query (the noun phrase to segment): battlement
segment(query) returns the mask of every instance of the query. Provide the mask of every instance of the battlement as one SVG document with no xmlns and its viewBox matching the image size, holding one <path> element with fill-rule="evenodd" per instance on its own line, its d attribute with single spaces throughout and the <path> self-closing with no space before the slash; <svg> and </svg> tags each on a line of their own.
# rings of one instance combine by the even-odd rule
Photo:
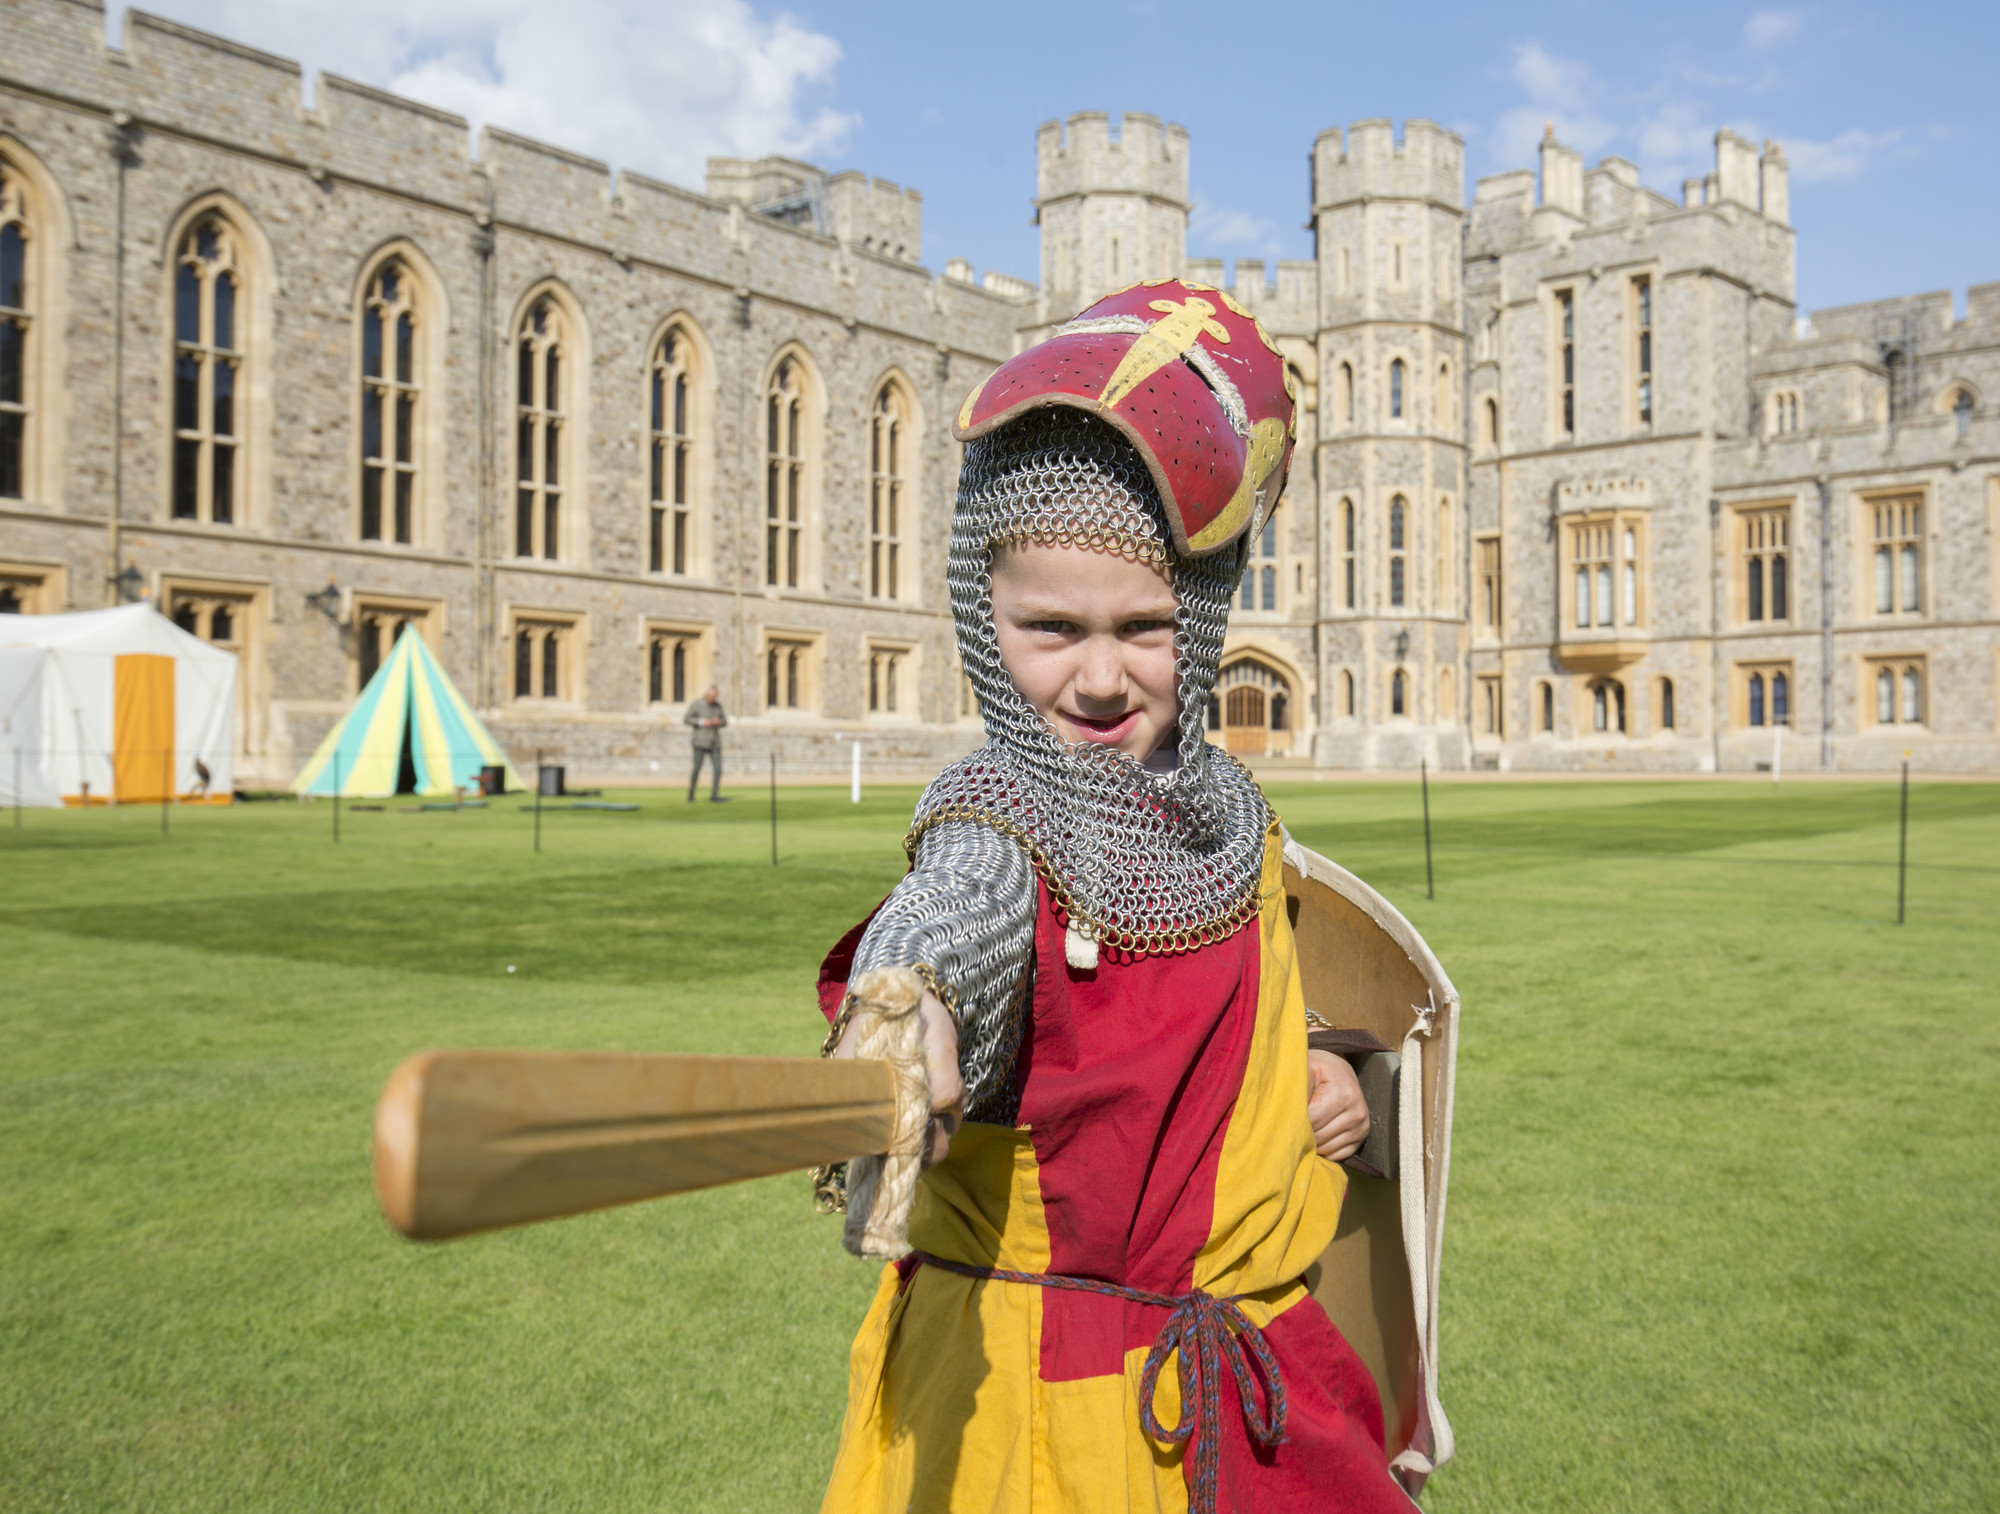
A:
<svg viewBox="0 0 2000 1514">
<path fill-rule="evenodd" d="M 1271 269 L 1271 277 L 1267 282 L 1266 263 L 1260 259 L 1237 259 L 1232 280 L 1224 284 L 1222 258 L 1189 258 L 1185 266 L 1187 279 L 1221 288 L 1246 309 L 1271 333 L 1311 336 L 1317 328 L 1319 276 L 1317 263 L 1311 260 L 1280 260 Z"/>
<path fill-rule="evenodd" d="M 1355 122 L 1345 132 L 1333 127 L 1319 133 L 1312 152 L 1313 202 L 1315 212 L 1367 198 L 1394 198 L 1428 200 L 1456 207 L 1462 204 L 1464 192 L 1464 158 L 1462 138 L 1431 121 L 1413 118 L 1406 121 L 1400 142 L 1389 118 L 1370 118 Z"/>
<path fill-rule="evenodd" d="M 1045 122 L 1037 132 L 1037 200 L 1042 203 L 1077 195 L 1112 192 L 1143 194 L 1185 208 L 1188 201 L 1188 133 L 1182 125 L 1162 123 L 1155 115 L 1126 111 L 1115 134 L 1106 112 L 1078 112 L 1063 122 Z"/>
</svg>

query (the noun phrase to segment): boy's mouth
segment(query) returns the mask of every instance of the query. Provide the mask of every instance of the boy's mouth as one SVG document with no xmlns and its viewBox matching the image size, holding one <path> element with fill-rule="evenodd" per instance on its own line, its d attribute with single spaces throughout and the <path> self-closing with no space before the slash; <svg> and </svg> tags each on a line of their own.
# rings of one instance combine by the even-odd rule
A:
<svg viewBox="0 0 2000 1514">
<path fill-rule="evenodd" d="M 1102 744 L 1115 744 L 1129 734 L 1136 724 L 1140 712 L 1135 708 L 1113 717 L 1094 718 L 1067 711 L 1060 711 L 1063 720 L 1075 730 L 1083 740 Z"/>
</svg>

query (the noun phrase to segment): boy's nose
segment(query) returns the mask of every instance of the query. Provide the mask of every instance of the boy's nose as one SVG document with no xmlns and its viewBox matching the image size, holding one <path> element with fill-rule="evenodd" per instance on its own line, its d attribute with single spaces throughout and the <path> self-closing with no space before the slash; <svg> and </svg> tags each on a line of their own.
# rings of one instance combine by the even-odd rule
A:
<svg viewBox="0 0 2000 1514">
<path fill-rule="evenodd" d="M 1114 649 L 1087 644 L 1073 684 L 1074 691 L 1080 701 L 1123 704 L 1127 690 L 1123 666 Z"/>
</svg>

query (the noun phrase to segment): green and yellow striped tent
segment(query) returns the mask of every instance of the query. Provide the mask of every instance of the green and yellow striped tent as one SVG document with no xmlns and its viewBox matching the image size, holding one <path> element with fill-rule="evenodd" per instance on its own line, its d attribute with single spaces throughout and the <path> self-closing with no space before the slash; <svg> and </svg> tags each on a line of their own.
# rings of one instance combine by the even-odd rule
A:
<svg viewBox="0 0 2000 1514">
<path fill-rule="evenodd" d="M 384 797 L 400 793 L 449 796 L 458 788 L 476 787 L 482 766 L 504 766 L 509 790 L 523 790 L 524 781 L 434 657 L 420 634 L 405 632 L 344 718 L 332 730 L 292 784 L 295 793 L 320 796 Z"/>
</svg>

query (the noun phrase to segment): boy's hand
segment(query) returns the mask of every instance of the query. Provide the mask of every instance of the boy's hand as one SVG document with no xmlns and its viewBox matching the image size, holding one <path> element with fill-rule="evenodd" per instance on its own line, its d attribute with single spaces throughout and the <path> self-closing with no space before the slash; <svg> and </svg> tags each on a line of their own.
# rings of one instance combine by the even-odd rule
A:
<svg viewBox="0 0 2000 1514">
<path fill-rule="evenodd" d="M 930 1140 L 924 1166 L 931 1167 L 943 1161 L 948 1154 L 951 1136 L 956 1132 L 963 1118 L 964 1088 L 959 1070 L 956 1026 L 949 1013 L 931 992 L 924 992 L 919 1007 L 931 1101 Z M 832 1054 L 836 1058 L 853 1058 L 851 1024 Z"/>
<path fill-rule="evenodd" d="M 1307 1054 L 1308 1072 L 1308 1113 L 1318 1154 L 1331 1161 L 1341 1161 L 1357 1153 L 1370 1131 L 1370 1116 L 1355 1073 L 1346 1060 L 1330 1052 L 1310 1049 Z"/>
</svg>

